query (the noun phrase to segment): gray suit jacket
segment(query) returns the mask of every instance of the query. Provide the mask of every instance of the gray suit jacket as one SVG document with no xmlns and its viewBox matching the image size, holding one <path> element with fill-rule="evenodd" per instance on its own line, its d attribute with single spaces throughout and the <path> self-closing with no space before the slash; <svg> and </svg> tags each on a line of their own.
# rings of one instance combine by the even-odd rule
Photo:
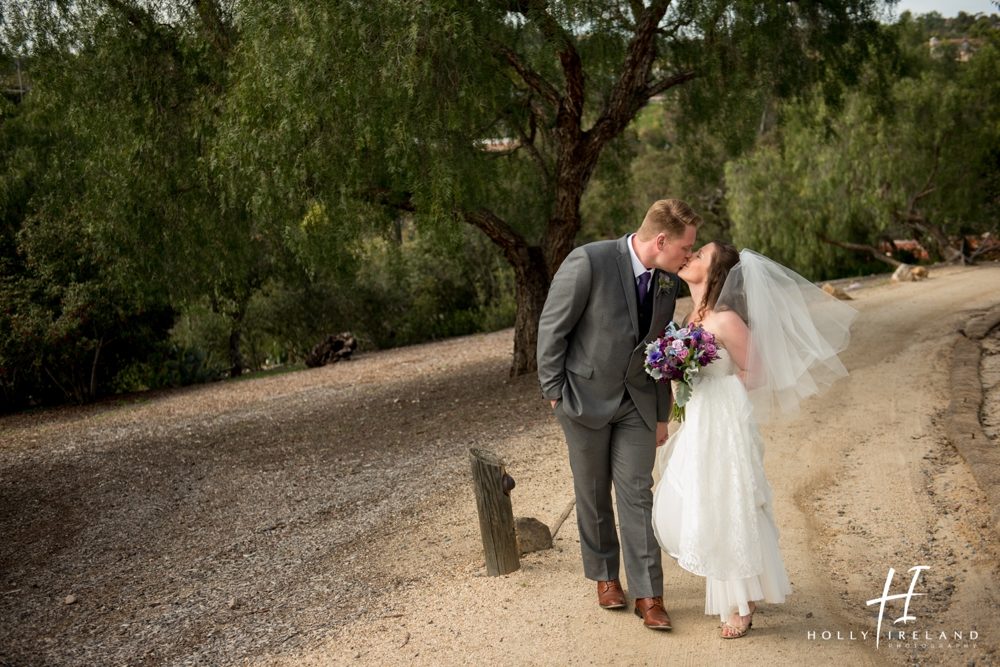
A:
<svg viewBox="0 0 1000 667">
<path fill-rule="evenodd" d="M 589 428 L 600 428 L 608 424 L 620 405 L 626 388 L 649 429 L 655 429 L 656 421 L 669 421 L 671 402 L 670 385 L 654 382 L 643 369 L 645 346 L 659 335 L 673 316 L 680 280 L 673 274 L 655 271 L 650 286 L 654 299 L 650 331 L 640 332 L 634 273 L 625 236 L 615 241 L 599 241 L 576 248 L 566 258 L 554 276 L 540 319 L 537 350 L 538 373 L 543 395 L 548 399 L 562 399 L 562 409 L 568 417 Z"/>
</svg>

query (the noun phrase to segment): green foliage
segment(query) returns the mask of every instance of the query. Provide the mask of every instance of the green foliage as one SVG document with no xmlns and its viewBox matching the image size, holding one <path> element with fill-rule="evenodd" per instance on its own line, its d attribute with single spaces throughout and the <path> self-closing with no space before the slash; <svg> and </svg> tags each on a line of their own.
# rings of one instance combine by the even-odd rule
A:
<svg viewBox="0 0 1000 667">
<path fill-rule="evenodd" d="M 356 269 L 353 273 L 321 270 L 300 274 L 296 281 L 290 275 L 267 284 L 249 304 L 244 334 L 249 366 L 255 368 L 298 362 L 328 334 L 349 330 L 357 337 L 363 349 L 389 347 L 507 327 L 512 325 L 515 307 L 511 272 L 489 243 L 469 230 L 457 238 L 434 237 L 406 222 L 402 227 L 401 239 L 370 235 L 357 246 Z M 228 333 L 225 319 L 205 305 L 190 306 L 179 319 L 171 340 L 181 349 L 196 348 L 207 352 L 205 367 L 218 369 L 225 365 Z"/>
<path fill-rule="evenodd" d="M 449 337 L 510 326 L 514 318 L 513 283 L 511 272 L 488 242 L 470 229 L 451 241 L 418 234 L 402 247 L 381 239 L 371 239 L 362 249 L 363 269 L 358 275 L 354 294 L 363 306 L 355 309 L 360 339 L 379 347 L 409 344 L 423 340 Z"/>
<path fill-rule="evenodd" d="M 247 2 L 235 86 L 229 101 L 223 143 L 233 169 L 246 172 L 239 182 L 253 184 L 252 202 L 256 214 L 299 219 L 305 202 L 319 201 L 344 232 L 357 227 L 358 210 L 367 204 L 394 205 L 414 211 L 420 225 L 450 224 L 457 209 L 488 208 L 531 241 L 537 242 L 551 223 L 557 184 L 550 178 L 556 169 L 555 116 L 498 54 L 511 48 L 533 71 L 560 89 L 563 72 L 555 53 L 563 39 L 571 40 L 586 74 L 585 121 L 594 122 L 618 82 L 629 38 L 628 3 L 555 2 L 518 14 L 516 4 L 448 1 L 390 3 L 292 3 L 289 7 Z M 840 79 L 853 77 L 874 38 L 877 1 L 852 0 L 840 3 L 674 3 L 665 17 L 659 52 L 664 71 L 697 70 L 699 79 L 664 104 L 682 133 L 697 118 L 741 118 L 741 123 L 720 122 L 713 126 L 711 154 L 692 142 L 687 148 L 713 167 L 717 190 L 726 151 L 747 144 L 746 126 L 754 128 L 768 99 L 792 95 L 817 78 L 828 82 L 823 90 L 833 97 Z M 589 226 L 582 240 L 609 233 L 620 224 L 634 224 L 636 204 L 629 202 L 626 166 L 635 150 L 634 139 L 610 143 L 597 167 L 597 190 L 582 204 Z M 480 151 L 476 141 L 492 137 L 517 137 L 538 130 L 534 159 L 523 149 L 507 157 Z"/>
<path fill-rule="evenodd" d="M 482 51 L 482 43 L 493 30 L 498 41 L 510 28 L 496 22 L 498 11 L 461 3 L 331 3 L 293 2 L 290 7 L 248 2 L 237 63 L 238 79 L 227 101 L 217 157 L 252 191 L 232 194 L 247 201 L 254 215 L 275 220 L 301 219 L 317 201 L 345 241 L 384 226 L 403 210 L 417 212 L 421 225 L 451 226 L 456 208 L 464 203 L 494 205 L 526 232 L 537 228 L 544 218 L 543 193 L 524 159 L 497 159 L 481 152 L 474 140 L 511 134 L 505 116 L 524 113 L 511 97 L 510 81 Z M 532 178 L 534 188 L 523 187 Z"/>
<path fill-rule="evenodd" d="M 950 245 L 960 245 L 960 235 L 994 230 L 1000 197 L 998 188 L 1000 145 L 996 115 L 1000 85 L 997 37 L 985 40 L 969 63 L 928 57 L 925 51 L 907 53 L 906 75 L 892 87 L 888 104 L 859 89 L 849 94 L 843 107 L 831 108 L 819 103 L 800 103 L 783 108 L 785 119 L 779 131 L 750 154 L 727 165 L 728 204 L 734 220 L 733 238 L 819 279 L 872 268 L 870 262 L 826 243 L 824 239 L 874 246 L 883 240 L 917 237 L 938 258 L 950 258 Z M 897 25 L 906 45 L 913 25 Z"/>
<path fill-rule="evenodd" d="M 116 371 L 150 355 L 164 338 L 173 320 L 173 310 L 163 304 L 150 304 L 134 300 L 129 293 L 116 289 L 97 274 L 92 276 L 80 275 L 57 283 L 32 272 L 17 278 L 6 278 L 0 290 L 0 411 L 51 400 L 85 402 L 113 389 Z M 62 269 L 67 267 L 49 265 L 45 269 Z"/>
<path fill-rule="evenodd" d="M 991 24 L 967 20 L 969 31 L 985 44 L 970 63 L 928 59 L 925 45 L 929 19 L 907 17 L 891 30 L 876 29 L 877 0 L 781 3 L 671 2 L 655 34 L 649 71 L 625 58 L 646 4 L 571 0 L 536 3 L 387 0 L 383 2 L 78 0 L 70 3 L 29 0 L 0 6 L 0 68 L 6 85 L 18 63 L 31 87 L 27 95 L 0 97 L 0 384 L 8 404 L 184 384 L 298 359 L 327 333 L 351 329 L 368 349 L 509 326 L 529 294 L 544 294 L 544 284 L 572 243 L 618 235 L 634 227 L 651 201 L 669 195 L 689 199 L 709 222 L 701 236 L 749 239 L 792 264 L 830 274 L 843 270 L 847 256 L 818 241 L 818 230 L 846 240 L 867 240 L 895 229 L 897 212 L 938 154 L 940 187 L 921 200 L 922 214 L 949 233 L 986 224 L 996 202 L 996 63 Z M 645 111 L 649 85 L 687 71 L 694 77 L 660 95 Z M 579 56 L 581 108 L 571 107 L 573 58 Z M 471 229 L 468 213 L 484 211 L 496 225 Z M 961 184 L 960 153 L 978 176 Z M 631 85 L 626 102 L 611 115 L 615 92 Z M 921 134 L 921 118 L 933 118 L 936 132 Z M 485 150 L 491 138 L 507 150 Z"/>
<path fill-rule="evenodd" d="M 658 103 L 646 108 L 636 122 L 638 147 L 635 160 L 631 163 L 632 199 L 636 217 L 641 218 L 650 202 L 667 196 L 680 198 L 690 203 L 706 222 L 698 234 L 703 239 L 728 239 L 730 223 L 726 206 L 723 170 L 726 161 L 740 152 L 736 149 L 728 150 L 716 131 L 716 123 L 693 123 L 682 128 L 678 127 L 676 111 L 672 113 L 669 105 Z"/>
<path fill-rule="evenodd" d="M 648 144 L 635 130 L 631 128 L 606 149 L 596 167 L 592 182 L 581 203 L 583 225 L 577 241 L 583 243 L 595 240 L 614 238 L 634 230 L 651 202 L 666 195 L 661 191 L 651 199 L 636 197 L 634 191 L 641 186 L 643 174 L 635 174 L 635 168 Z M 664 185 L 661 174 L 660 187 Z"/>
</svg>

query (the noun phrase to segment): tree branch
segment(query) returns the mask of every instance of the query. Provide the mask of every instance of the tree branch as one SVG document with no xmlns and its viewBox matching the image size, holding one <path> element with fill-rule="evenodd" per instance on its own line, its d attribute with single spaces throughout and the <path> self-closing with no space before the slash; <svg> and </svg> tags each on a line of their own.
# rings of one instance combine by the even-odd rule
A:
<svg viewBox="0 0 1000 667">
<path fill-rule="evenodd" d="M 105 0 L 106 4 L 112 9 L 118 12 L 136 29 L 148 35 L 154 35 L 159 33 L 157 26 L 155 21 L 149 12 L 136 6 L 133 4 L 124 0 Z"/>
<path fill-rule="evenodd" d="M 664 27 L 658 27 L 657 32 L 659 35 L 667 37 L 673 37 L 678 30 L 689 25 L 694 22 L 694 14 L 686 17 L 680 18 L 669 25 Z"/>
<path fill-rule="evenodd" d="M 868 254 L 875 259 L 884 262 L 896 268 L 904 263 L 887 255 L 876 248 L 876 247 L 864 244 L 850 243 L 831 239 L 820 233 L 819 238 L 824 242 L 835 246 L 856 252 Z"/>
<path fill-rule="evenodd" d="M 97 342 L 91 369 L 89 388 L 89 397 L 92 401 L 96 397 L 97 389 L 97 372 L 100 353 L 105 342 L 102 335 Z"/>
<path fill-rule="evenodd" d="M 629 4 L 633 15 L 634 20 L 637 24 L 641 20 L 645 11 L 645 8 L 642 0 L 629 0 Z"/>
<path fill-rule="evenodd" d="M 648 85 L 643 94 L 647 96 L 647 99 L 662 93 L 675 86 L 683 84 L 699 76 L 697 72 L 693 70 L 689 70 L 663 78 Z"/>
<path fill-rule="evenodd" d="M 920 234 L 929 235 L 940 251 L 941 256 L 947 261 L 964 260 L 964 254 L 962 250 L 953 246 L 945 230 L 941 225 L 933 223 L 917 208 L 919 201 L 936 191 L 937 187 L 933 184 L 939 167 L 940 159 L 941 141 L 934 143 L 932 166 L 922 187 L 910 197 L 905 211 L 901 213 L 897 210 L 892 212 L 894 218 L 906 224 Z"/>
<path fill-rule="evenodd" d="M 125 0 L 103 0 L 111 10 L 120 13 L 129 25 L 140 33 L 149 38 L 152 42 L 162 44 L 165 50 L 169 52 L 174 61 L 179 63 L 184 60 L 177 43 L 177 36 L 165 25 L 158 23 L 151 12 Z"/>
<path fill-rule="evenodd" d="M 505 45 L 498 43 L 494 43 L 493 48 L 515 71 L 524 82 L 544 99 L 555 109 L 559 107 L 561 99 L 559 94 L 555 87 L 525 63 L 517 53 Z"/>
<path fill-rule="evenodd" d="M 917 213 L 916 206 L 919 201 L 935 191 L 937 189 L 933 182 L 938 170 L 940 153 L 940 141 L 934 144 L 934 155 L 931 169 L 924 184 L 921 189 L 909 199 L 907 215 L 912 216 Z"/>
<path fill-rule="evenodd" d="M 537 16 L 541 31 L 549 40 L 558 45 L 558 54 L 563 71 L 566 86 L 564 99 L 565 111 L 574 118 L 578 119 L 582 118 L 584 99 L 584 74 L 581 60 L 572 37 L 555 19 L 548 10 L 548 4 L 546 0 L 530 0 L 529 4 L 530 10 L 524 13 L 525 17 L 530 19 L 533 15 Z"/>
<path fill-rule="evenodd" d="M 517 12 L 536 25 L 546 39 L 557 47 L 557 53 L 562 67 L 565 84 L 564 95 L 555 102 L 560 115 L 573 120 L 578 130 L 583 111 L 584 99 L 584 74 L 581 60 L 573 37 L 555 18 L 549 11 L 549 4 L 547 0 L 511 0 L 504 5 L 508 11 Z M 564 122 L 563 125 L 568 128 L 570 124 Z"/>
<path fill-rule="evenodd" d="M 973 263 L 979 255 L 1000 249 L 1000 243 L 997 242 L 993 236 L 989 236 L 989 231 L 987 234 L 980 236 L 980 241 L 978 246 L 968 254 L 968 259 L 969 263 Z M 995 228 L 994 229 L 994 236 L 995 234 Z"/>
<path fill-rule="evenodd" d="M 523 264 L 527 258 L 528 244 L 522 235 L 515 230 L 505 221 L 488 209 L 484 208 L 473 210 L 458 210 L 458 215 L 468 223 L 484 232 L 492 242 L 499 246 L 505 257 L 511 265 L 516 267 Z"/>
<path fill-rule="evenodd" d="M 83 402 L 78 395 L 75 396 L 73 392 L 68 391 L 58 380 L 46 365 L 43 365 L 43 369 L 52 381 L 63 393 L 68 398 L 76 398 L 77 402 Z"/>
<path fill-rule="evenodd" d="M 670 0 L 655 0 L 645 9 L 637 25 L 635 33 L 628 45 L 621 73 L 601 114 L 591 131 L 591 140 L 599 148 L 619 134 L 651 96 L 648 82 L 656 53 L 655 40 L 658 27 L 670 4 Z M 659 82 L 663 90 L 688 80 L 694 75 L 681 74 Z"/>
<path fill-rule="evenodd" d="M 194 7 L 202 23 L 203 28 L 210 42 L 222 56 L 226 56 L 231 51 L 233 44 L 232 26 L 226 22 L 223 12 L 217 0 L 193 0 Z"/>
<path fill-rule="evenodd" d="M 621 6 L 616 2 L 612 2 L 609 10 L 617 21 L 619 26 L 620 27 L 630 32 L 634 32 L 636 23 L 634 18 L 630 19 L 622 10 Z"/>
<path fill-rule="evenodd" d="M 526 133 L 519 123 L 513 123 L 521 139 L 521 146 L 525 147 L 539 168 L 543 176 L 544 180 L 549 184 L 552 180 L 552 175 L 543 157 L 535 144 L 535 139 L 537 131 L 537 124 L 535 116 L 532 113 L 529 117 L 530 129 L 530 133 Z"/>
</svg>

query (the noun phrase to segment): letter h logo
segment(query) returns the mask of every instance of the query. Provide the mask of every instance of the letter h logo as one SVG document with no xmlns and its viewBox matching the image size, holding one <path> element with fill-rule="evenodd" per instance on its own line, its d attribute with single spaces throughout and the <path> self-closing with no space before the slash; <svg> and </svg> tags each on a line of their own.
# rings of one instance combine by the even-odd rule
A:
<svg viewBox="0 0 1000 667">
<path fill-rule="evenodd" d="M 889 569 L 882 596 L 868 601 L 866 605 L 880 604 L 876 640 L 876 649 L 878 649 L 881 632 L 881 626 L 887 600 L 905 599 L 903 615 L 895 620 L 893 624 L 917 619 L 909 614 L 909 608 L 912 597 L 925 595 L 925 593 L 915 593 L 914 591 L 922 571 L 929 569 L 929 566 L 919 565 L 911 568 L 907 571 L 914 573 L 908 591 L 903 594 L 888 595 L 895 572 L 894 568 Z"/>
</svg>

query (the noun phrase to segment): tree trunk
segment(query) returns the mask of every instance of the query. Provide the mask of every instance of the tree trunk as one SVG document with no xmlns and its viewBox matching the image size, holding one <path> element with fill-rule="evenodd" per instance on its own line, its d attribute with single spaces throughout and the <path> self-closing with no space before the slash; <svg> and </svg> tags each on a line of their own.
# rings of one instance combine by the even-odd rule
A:
<svg viewBox="0 0 1000 667">
<path fill-rule="evenodd" d="M 533 246 L 527 249 L 528 263 L 515 265 L 516 295 L 517 307 L 515 324 L 514 353 L 510 374 L 513 377 L 537 371 L 536 353 L 538 334 L 538 323 L 547 294 L 550 281 L 546 263 L 540 248 Z"/>
<path fill-rule="evenodd" d="M 515 276 L 517 308 L 515 326 L 514 356 L 510 372 L 512 377 L 533 372 L 538 368 L 535 357 L 537 344 L 538 322 L 550 282 L 544 254 L 541 247 L 529 245 L 522 235 L 489 209 L 459 210 L 458 215 L 488 236 L 499 248 L 514 271 Z"/>
<path fill-rule="evenodd" d="M 580 206 L 583 195 L 597 162 L 599 152 L 593 144 L 576 146 L 570 153 L 573 157 L 567 158 L 566 162 L 576 162 L 573 166 L 558 165 L 560 176 L 557 181 L 553 211 L 546 228 L 542 244 L 548 277 L 552 277 L 565 258 L 574 247 L 576 236 L 582 225 Z"/>
<path fill-rule="evenodd" d="M 244 318 L 245 320 L 245 307 L 241 307 L 233 316 L 229 340 L 229 353 L 231 366 L 230 371 L 230 377 L 235 378 L 240 376 L 245 368 L 245 364 L 241 350 L 241 340 Z"/>
<path fill-rule="evenodd" d="M 104 337 L 100 337 L 95 350 L 91 368 L 89 387 L 89 400 L 95 400 L 97 393 L 97 374 L 99 358 L 104 342 Z"/>
<path fill-rule="evenodd" d="M 911 215 L 911 226 L 927 239 L 931 241 L 931 246 L 936 246 L 938 257 L 947 262 L 964 262 L 965 257 L 961 249 L 954 246 L 941 226 L 929 221 L 921 214 Z"/>
</svg>

